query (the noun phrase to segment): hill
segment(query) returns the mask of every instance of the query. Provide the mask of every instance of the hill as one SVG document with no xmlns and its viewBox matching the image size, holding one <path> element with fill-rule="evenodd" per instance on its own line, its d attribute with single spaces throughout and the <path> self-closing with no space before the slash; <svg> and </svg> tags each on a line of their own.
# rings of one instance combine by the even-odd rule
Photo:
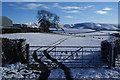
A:
<svg viewBox="0 0 120 80">
<path fill-rule="evenodd" d="M 117 25 L 115 24 L 107 24 L 103 23 L 105 24 L 101 23 L 95 23 L 87 22 L 89 23 L 84 23 L 70 24 L 65 24 L 64 27 L 71 28 L 82 29 L 80 28 L 84 29 L 88 29 L 99 30 L 118 30 L 119 29 Z"/>
</svg>

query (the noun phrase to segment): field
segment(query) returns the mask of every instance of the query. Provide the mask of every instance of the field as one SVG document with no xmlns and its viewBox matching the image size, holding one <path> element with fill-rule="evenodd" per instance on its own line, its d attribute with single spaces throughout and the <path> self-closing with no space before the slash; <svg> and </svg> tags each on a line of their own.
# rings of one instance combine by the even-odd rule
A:
<svg viewBox="0 0 120 80">
<path fill-rule="evenodd" d="M 0 35 L 0 37 L 2 37 L 14 39 L 26 39 L 26 43 L 30 44 L 30 46 L 55 46 L 53 45 L 60 46 L 99 46 L 101 45 L 101 41 L 114 37 L 109 35 L 109 34 L 114 33 L 119 33 L 116 31 L 97 31 L 86 29 L 82 29 L 81 31 L 77 29 L 66 29 L 65 32 L 59 31 L 53 31 L 56 33 L 22 33 L 6 34 Z M 79 68 L 75 69 L 71 69 L 71 73 L 73 78 L 119 78 L 120 76 L 120 69 L 114 68 L 110 69 L 98 68 Z M 2 72 L 2 77 L 4 76 L 6 78 L 24 78 L 22 77 L 30 78 L 34 78 L 40 76 L 34 73 L 38 71 L 32 70 L 26 70 L 25 67 L 27 66 L 20 63 L 15 63 L 17 64 L 7 65 L 5 66 L 7 67 L 0 68 L 1 74 Z M 57 70 L 52 70 L 52 72 L 49 77 L 50 78 L 63 78 L 65 77 L 63 71 L 59 69 L 55 69 Z M 34 49 L 35 48 L 31 49 L 34 50 Z M 23 70 L 20 70 L 21 69 Z"/>
</svg>

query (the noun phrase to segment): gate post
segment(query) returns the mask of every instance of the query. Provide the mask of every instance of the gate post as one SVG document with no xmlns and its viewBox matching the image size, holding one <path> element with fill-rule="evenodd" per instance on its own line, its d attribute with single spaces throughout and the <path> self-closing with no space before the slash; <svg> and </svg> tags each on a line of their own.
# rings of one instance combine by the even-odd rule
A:
<svg viewBox="0 0 120 80">
<path fill-rule="evenodd" d="M 111 44 L 109 52 L 109 57 L 110 55 L 109 60 L 110 60 L 109 63 L 109 68 L 115 67 L 115 53 L 114 49 L 115 51 L 115 46 Z"/>
<path fill-rule="evenodd" d="M 26 54 L 27 63 L 27 67 L 29 67 L 29 44 L 26 44 L 26 52 L 27 56 Z"/>
<path fill-rule="evenodd" d="M 109 59 L 108 64 L 109 62 L 108 68 L 110 69 L 112 66 L 112 48 L 113 47 L 109 46 L 109 52 L 108 61 Z"/>
<path fill-rule="evenodd" d="M 112 49 L 112 67 L 115 67 L 115 46 L 113 46 Z"/>
</svg>

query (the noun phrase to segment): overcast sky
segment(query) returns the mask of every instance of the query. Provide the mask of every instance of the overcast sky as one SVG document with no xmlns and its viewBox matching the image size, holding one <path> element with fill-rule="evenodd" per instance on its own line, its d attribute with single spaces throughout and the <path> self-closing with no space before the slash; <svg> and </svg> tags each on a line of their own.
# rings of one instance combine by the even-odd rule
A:
<svg viewBox="0 0 120 80">
<path fill-rule="evenodd" d="M 20 23 L 33 22 L 37 22 L 37 18 L 36 18 L 38 9 L 39 10 L 43 10 L 41 9 L 47 10 L 58 15 L 60 18 L 60 23 L 63 24 L 69 23 L 70 24 L 85 22 L 89 22 L 104 23 L 117 23 L 118 21 L 118 2 L 3 2 L 2 6 L 2 10 L 3 16 L 6 16 L 13 20 L 14 23 Z M 4 0 L 6 1 L 8 0 Z"/>
</svg>

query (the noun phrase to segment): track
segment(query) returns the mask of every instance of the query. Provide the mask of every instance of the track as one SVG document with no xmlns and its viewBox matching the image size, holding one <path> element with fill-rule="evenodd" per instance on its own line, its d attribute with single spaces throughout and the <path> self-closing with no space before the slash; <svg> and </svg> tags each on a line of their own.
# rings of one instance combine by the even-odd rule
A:
<svg viewBox="0 0 120 80">
<path fill-rule="evenodd" d="M 47 48 L 43 50 L 43 51 L 47 50 L 51 48 L 51 46 L 56 46 L 60 44 L 69 38 L 62 38 L 64 39 L 60 39 L 53 43 L 49 44 Z M 36 51 L 37 51 L 43 48 L 41 47 L 35 50 Z"/>
</svg>

